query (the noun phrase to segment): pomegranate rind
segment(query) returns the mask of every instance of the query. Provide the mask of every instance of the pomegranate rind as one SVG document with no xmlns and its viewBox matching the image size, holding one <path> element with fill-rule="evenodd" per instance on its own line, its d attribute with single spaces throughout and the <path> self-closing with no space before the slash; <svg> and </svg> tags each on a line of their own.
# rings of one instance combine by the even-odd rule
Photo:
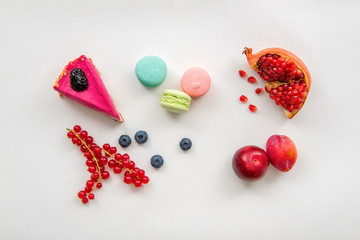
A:
<svg viewBox="0 0 360 240">
<path fill-rule="evenodd" d="M 301 59 L 291 52 L 285 49 L 279 48 L 267 48 L 260 51 L 254 54 L 252 52 L 252 48 L 249 48 L 245 47 L 245 50 L 242 52 L 246 55 L 248 63 L 251 68 L 257 72 L 259 71 L 259 69 L 257 63 L 260 57 L 267 54 L 274 54 L 278 55 L 287 59 L 292 59 L 297 67 L 298 68 L 304 73 L 304 78 L 300 80 L 302 80 L 305 82 L 306 86 L 306 92 L 309 93 L 311 85 L 311 77 L 310 73 L 308 69 Z M 307 97 L 303 98 L 303 102 L 300 106 L 300 108 L 295 110 L 291 112 L 285 109 L 284 110 L 285 115 L 290 119 L 294 117 L 299 111 L 303 106 L 305 102 Z M 277 87 L 283 84 L 288 83 L 286 82 L 271 82 L 273 83 L 268 83 L 265 85 L 271 88 Z"/>
</svg>

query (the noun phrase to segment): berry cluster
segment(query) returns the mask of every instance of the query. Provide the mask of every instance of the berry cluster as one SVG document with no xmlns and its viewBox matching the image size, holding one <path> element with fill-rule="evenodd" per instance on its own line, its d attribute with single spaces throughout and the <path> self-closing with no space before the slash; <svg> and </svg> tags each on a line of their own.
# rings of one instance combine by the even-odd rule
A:
<svg viewBox="0 0 360 240">
<path fill-rule="evenodd" d="M 86 164 L 88 172 L 91 173 L 90 178 L 86 183 L 84 190 L 78 191 L 78 196 L 84 204 L 95 197 L 93 193 L 94 189 L 102 187 L 101 179 L 105 180 L 110 177 L 110 173 L 105 169 L 106 165 L 113 169 L 114 173 L 118 174 L 122 172 L 122 168 L 126 170 L 124 176 L 124 182 L 128 184 L 133 183 L 137 188 L 149 182 L 149 178 L 145 175 L 145 171 L 136 167 L 134 162 L 130 160 L 129 154 L 123 154 L 117 153 L 116 147 L 112 147 L 109 143 L 104 144 L 102 148 L 95 143 L 93 137 L 88 135 L 87 131 L 81 130 L 80 125 L 76 125 L 71 129 L 67 129 L 68 131 L 67 136 L 72 140 L 73 144 L 80 146 L 80 150 L 84 155 L 86 159 Z M 108 158 L 112 158 L 109 161 Z"/>
<path fill-rule="evenodd" d="M 281 105 L 281 106 L 286 109 L 290 112 L 300 109 L 301 105 L 304 103 L 307 96 L 306 88 L 306 84 L 302 81 L 297 81 L 293 82 L 287 83 L 286 84 L 278 86 L 277 88 L 273 88 L 267 87 L 265 89 L 269 94 L 271 99 L 275 100 L 276 105 Z"/>
<path fill-rule="evenodd" d="M 124 174 L 124 180 L 123 180 L 126 184 L 130 184 L 132 183 L 137 187 L 139 187 L 143 185 L 141 184 L 146 184 L 149 182 L 149 178 L 145 175 L 145 171 L 136 167 L 134 162 L 130 160 L 130 159 L 129 155 L 125 153 L 126 154 L 120 155 L 122 154 L 118 153 L 113 154 L 110 152 L 111 148 L 109 144 L 104 144 L 103 146 L 103 150 L 107 156 L 111 157 L 111 158 L 108 163 L 108 166 L 113 169 L 114 173 L 116 174 L 120 174 L 124 168 L 125 173 Z"/>
<path fill-rule="evenodd" d="M 258 74 L 266 81 L 281 81 L 298 80 L 304 78 L 304 74 L 296 65 L 293 60 L 285 58 L 275 54 L 268 54 L 261 57 L 257 63 L 259 70 Z"/>
</svg>

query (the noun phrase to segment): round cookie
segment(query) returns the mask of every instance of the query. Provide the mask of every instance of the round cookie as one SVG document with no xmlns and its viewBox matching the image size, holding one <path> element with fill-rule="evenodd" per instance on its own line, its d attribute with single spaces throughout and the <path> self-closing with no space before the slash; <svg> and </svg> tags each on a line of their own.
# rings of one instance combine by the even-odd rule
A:
<svg viewBox="0 0 360 240">
<path fill-rule="evenodd" d="M 190 106 L 191 102 L 191 97 L 187 94 L 184 92 L 176 90 L 170 89 L 166 89 L 165 91 L 164 89 L 160 102 L 160 106 L 169 111 L 175 113 L 184 113 L 188 111 L 189 111 Z"/>
<path fill-rule="evenodd" d="M 150 87 L 154 87 L 159 85 L 165 80 L 167 72 L 167 68 L 165 63 L 160 57 L 154 56 L 146 56 L 139 60 L 136 65 L 135 72 L 138 79 L 144 86 Z"/>
<path fill-rule="evenodd" d="M 195 67 L 188 69 L 184 74 L 182 78 L 181 85 L 183 91 L 192 97 L 199 97 L 205 95 L 208 91 L 211 85 L 211 80 L 209 75 L 206 70 L 203 69 L 199 67 Z"/>
</svg>

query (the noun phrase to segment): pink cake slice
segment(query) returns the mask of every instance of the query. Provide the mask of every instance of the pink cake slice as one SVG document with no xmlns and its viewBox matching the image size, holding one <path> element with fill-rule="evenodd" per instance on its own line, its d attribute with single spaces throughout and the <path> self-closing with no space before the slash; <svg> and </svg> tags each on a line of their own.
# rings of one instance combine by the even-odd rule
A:
<svg viewBox="0 0 360 240">
<path fill-rule="evenodd" d="M 92 62 L 92 60 L 83 55 L 78 58 L 68 63 L 65 67 L 53 86 L 54 89 L 59 92 L 60 96 L 64 96 L 89 108 L 99 112 L 117 121 L 122 122 L 124 121 L 121 115 L 117 110 L 96 68 Z"/>
</svg>

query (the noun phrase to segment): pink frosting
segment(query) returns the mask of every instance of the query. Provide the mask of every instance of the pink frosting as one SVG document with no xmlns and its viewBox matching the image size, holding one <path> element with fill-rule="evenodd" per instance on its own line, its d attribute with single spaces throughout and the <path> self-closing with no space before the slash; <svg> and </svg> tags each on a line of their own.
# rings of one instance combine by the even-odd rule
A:
<svg viewBox="0 0 360 240">
<path fill-rule="evenodd" d="M 91 109 L 98 111 L 115 120 L 121 122 L 124 120 L 117 110 L 102 80 L 99 73 L 89 57 L 88 59 L 84 54 L 78 58 L 68 63 L 54 85 L 54 89 L 62 95 Z M 85 73 L 89 83 L 88 89 L 80 92 L 75 91 L 71 88 L 70 79 L 69 80 L 70 73 L 74 68 L 78 68 L 82 69 Z"/>
</svg>

